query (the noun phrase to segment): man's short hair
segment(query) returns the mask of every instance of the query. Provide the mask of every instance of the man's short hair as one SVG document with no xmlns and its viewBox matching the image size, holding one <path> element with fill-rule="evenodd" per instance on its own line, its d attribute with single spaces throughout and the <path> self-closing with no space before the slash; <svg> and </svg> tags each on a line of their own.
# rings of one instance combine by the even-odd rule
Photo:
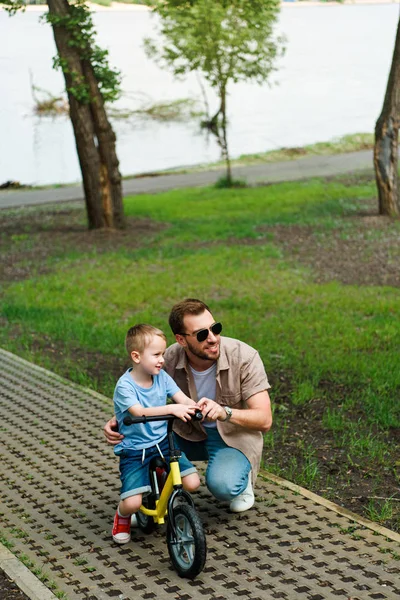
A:
<svg viewBox="0 0 400 600">
<path fill-rule="evenodd" d="M 159 329 L 147 324 L 136 324 L 128 330 L 125 340 L 125 345 L 128 355 L 131 355 L 132 351 L 143 352 L 147 345 L 150 344 L 151 340 L 154 336 L 159 336 L 167 343 L 166 337 L 162 330 Z"/>
<path fill-rule="evenodd" d="M 208 306 L 203 302 L 197 299 L 189 298 L 174 305 L 171 310 L 169 318 L 169 324 L 173 333 L 176 334 L 184 333 L 184 327 L 183 320 L 185 315 L 197 315 L 201 314 L 205 311 L 211 312 Z"/>
</svg>

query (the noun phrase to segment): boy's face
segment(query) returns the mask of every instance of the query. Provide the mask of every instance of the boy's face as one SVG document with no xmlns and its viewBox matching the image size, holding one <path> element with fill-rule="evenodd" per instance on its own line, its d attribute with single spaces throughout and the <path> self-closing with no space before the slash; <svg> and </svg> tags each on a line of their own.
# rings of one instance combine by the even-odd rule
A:
<svg viewBox="0 0 400 600">
<path fill-rule="evenodd" d="M 152 337 L 150 342 L 142 352 L 138 353 L 139 360 L 134 362 L 140 365 L 143 371 L 151 375 L 158 375 L 164 364 L 164 353 L 166 349 L 166 343 L 164 339 L 156 335 Z"/>
</svg>

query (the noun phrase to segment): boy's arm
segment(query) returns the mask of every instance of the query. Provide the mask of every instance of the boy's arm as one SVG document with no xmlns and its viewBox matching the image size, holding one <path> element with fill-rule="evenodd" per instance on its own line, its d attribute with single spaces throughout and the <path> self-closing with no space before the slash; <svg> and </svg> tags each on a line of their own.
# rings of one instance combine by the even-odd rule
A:
<svg viewBox="0 0 400 600">
<path fill-rule="evenodd" d="M 172 395 L 171 397 L 174 402 L 180 404 L 191 406 L 196 406 L 196 402 L 187 396 L 180 390 L 179 391 Z"/>
<path fill-rule="evenodd" d="M 145 408 L 138 404 L 133 405 L 128 409 L 130 414 L 137 417 L 144 416 L 160 416 L 168 414 L 174 415 L 184 421 L 190 420 L 195 411 L 195 403 L 190 405 L 179 403 L 177 404 L 169 404 L 158 406 Z"/>
</svg>

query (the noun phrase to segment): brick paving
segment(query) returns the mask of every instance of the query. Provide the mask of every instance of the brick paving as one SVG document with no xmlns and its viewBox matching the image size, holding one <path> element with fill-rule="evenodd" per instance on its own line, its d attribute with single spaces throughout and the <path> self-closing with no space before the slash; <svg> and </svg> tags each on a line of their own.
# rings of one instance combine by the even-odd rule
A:
<svg viewBox="0 0 400 600">
<path fill-rule="evenodd" d="M 0 531 L 18 557 L 23 555 L 52 580 L 68 600 L 121 600 L 180 599 L 229 600 L 233 598 L 299 600 L 400 600 L 400 547 L 397 534 L 383 535 L 265 477 L 258 480 L 256 507 L 241 515 L 228 513 L 226 505 L 213 499 L 203 486 L 194 498 L 207 535 L 208 553 L 205 570 L 193 581 L 180 579 L 170 565 L 163 527 L 147 537 L 135 529 L 131 543 L 121 547 L 114 545 L 110 537 L 110 530 L 118 496 L 119 483 L 117 461 L 103 437 L 102 428 L 112 410 L 111 400 L 71 383 L 0 349 L 1 380 L 0 407 L 2 438 Z"/>
</svg>

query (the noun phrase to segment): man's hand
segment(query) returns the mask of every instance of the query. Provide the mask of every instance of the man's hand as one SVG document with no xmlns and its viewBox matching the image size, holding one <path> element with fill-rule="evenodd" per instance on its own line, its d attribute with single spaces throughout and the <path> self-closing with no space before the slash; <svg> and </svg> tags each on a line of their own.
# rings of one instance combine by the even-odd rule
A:
<svg viewBox="0 0 400 600">
<path fill-rule="evenodd" d="M 196 406 L 201 410 L 203 414 L 205 419 L 212 421 L 218 421 L 216 420 L 224 421 L 226 418 L 226 413 L 223 407 L 216 402 L 203 396 L 199 401 Z"/>
<path fill-rule="evenodd" d="M 265 433 L 271 428 L 272 422 L 272 417 L 270 399 L 267 391 L 265 390 L 254 395 L 247 400 L 247 408 L 233 409 L 233 413 L 230 419 L 230 423 Z M 226 412 L 223 407 L 212 400 L 206 398 L 202 398 L 197 404 L 206 419 L 214 421 L 218 420 L 222 422 L 226 420 Z"/>
<path fill-rule="evenodd" d="M 183 404 L 172 404 L 168 406 L 170 413 L 176 416 L 185 422 L 191 419 L 196 409 L 196 405 L 190 405 L 190 406 Z"/>
<path fill-rule="evenodd" d="M 124 436 L 120 434 L 117 430 L 117 421 L 114 415 L 106 424 L 103 429 L 104 434 L 109 444 L 114 445 L 120 443 Z"/>
</svg>

